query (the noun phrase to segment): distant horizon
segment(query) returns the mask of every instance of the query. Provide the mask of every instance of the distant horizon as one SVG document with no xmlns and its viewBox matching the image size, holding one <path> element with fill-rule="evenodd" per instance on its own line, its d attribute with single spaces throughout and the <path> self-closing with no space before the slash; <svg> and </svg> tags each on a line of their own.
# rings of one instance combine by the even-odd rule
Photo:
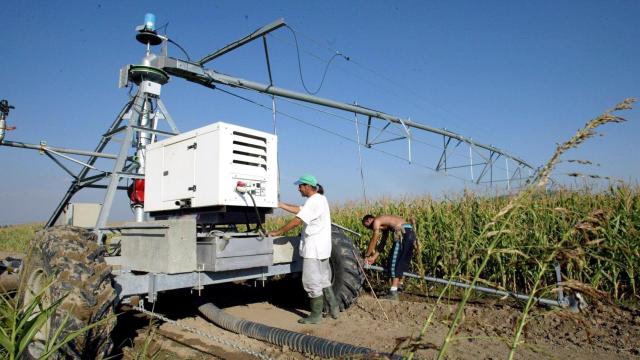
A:
<svg viewBox="0 0 640 360">
<path fill-rule="evenodd" d="M 506 196 L 510 194 L 515 194 L 521 190 L 513 190 L 508 193 L 498 194 L 488 194 L 489 190 L 485 194 L 481 194 L 476 191 L 471 192 L 464 189 L 458 192 L 450 194 L 444 194 L 440 197 L 435 197 L 431 194 L 427 193 L 419 195 L 408 194 L 384 195 L 372 199 L 368 199 L 368 203 L 373 204 L 389 201 L 396 203 L 400 203 L 408 199 L 430 199 L 435 201 L 436 203 L 457 201 L 467 194 L 471 194 L 481 199 Z M 579 192 L 587 190 L 591 193 L 596 194 L 607 191 L 612 188 L 619 187 L 640 188 L 640 182 L 633 183 L 623 182 L 613 182 L 605 186 L 597 183 L 589 184 L 563 186 L 546 193 L 551 193 L 559 191 L 577 191 Z M 327 194 L 330 207 L 333 210 L 348 206 L 358 206 L 366 204 L 363 199 L 357 200 L 348 200 L 336 202 L 332 200 L 330 194 Z M 0 224 L 0 228 L 27 225 L 44 225 L 48 219 L 37 220 L 26 222 L 22 222 L 7 224 Z M 113 226 L 128 222 L 132 222 L 136 219 L 123 219 L 111 219 L 107 226 Z M 268 214 L 267 217 L 294 216 L 284 211 L 276 208 L 273 214 Z M 291 202 L 295 204 L 303 204 L 305 199 L 301 197 L 297 200 L 292 198 Z M 594 191 L 594 188 L 599 188 Z"/>
</svg>

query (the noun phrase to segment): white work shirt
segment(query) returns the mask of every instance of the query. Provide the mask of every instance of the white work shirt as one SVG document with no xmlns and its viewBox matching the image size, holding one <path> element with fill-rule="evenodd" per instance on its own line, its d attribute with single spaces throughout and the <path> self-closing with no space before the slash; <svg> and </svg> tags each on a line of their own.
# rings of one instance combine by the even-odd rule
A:
<svg viewBox="0 0 640 360">
<path fill-rule="evenodd" d="M 299 247 L 300 254 L 303 258 L 326 259 L 330 257 L 331 253 L 331 228 L 330 211 L 328 203 L 326 199 L 323 195 L 316 193 L 307 199 L 305 203 L 296 215 L 299 218 L 304 222 L 301 239 Z"/>
</svg>

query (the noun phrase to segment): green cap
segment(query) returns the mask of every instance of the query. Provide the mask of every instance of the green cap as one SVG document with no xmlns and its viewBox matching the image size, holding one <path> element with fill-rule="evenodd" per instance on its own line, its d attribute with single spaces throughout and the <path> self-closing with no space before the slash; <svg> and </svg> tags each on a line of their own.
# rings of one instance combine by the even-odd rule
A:
<svg viewBox="0 0 640 360">
<path fill-rule="evenodd" d="M 294 183 L 295 185 L 306 184 L 316 187 L 317 185 L 317 181 L 315 177 L 311 175 L 307 174 L 306 174 L 304 175 L 303 175 Z"/>
</svg>

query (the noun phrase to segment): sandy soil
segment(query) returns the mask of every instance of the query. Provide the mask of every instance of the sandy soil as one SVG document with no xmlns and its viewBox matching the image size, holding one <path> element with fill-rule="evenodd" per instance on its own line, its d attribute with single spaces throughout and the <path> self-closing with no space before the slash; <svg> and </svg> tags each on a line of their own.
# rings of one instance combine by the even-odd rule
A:
<svg viewBox="0 0 640 360">
<path fill-rule="evenodd" d="M 208 359 L 213 358 L 236 359 L 252 359 L 256 357 L 227 345 L 232 344 L 275 359 L 306 359 L 310 356 L 225 331 L 210 323 L 197 313 L 197 305 L 211 301 L 236 316 L 269 325 L 374 349 L 388 354 L 399 344 L 406 345 L 406 339 L 418 333 L 425 319 L 435 306 L 433 298 L 411 294 L 403 294 L 400 302 L 383 300 L 379 303 L 369 295 L 362 295 L 356 304 L 346 311 L 337 320 L 325 319 L 321 325 L 303 325 L 296 323 L 299 316 L 306 313 L 304 296 L 294 282 L 282 281 L 263 288 L 240 284 L 215 287 L 200 296 L 188 292 L 165 294 L 157 302 L 155 310 L 184 325 L 209 334 L 217 340 L 211 340 L 191 333 L 175 325 L 160 323 L 153 341 L 153 351 L 159 351 L 160 358 Z M 536 308 L 526 328 L 524 340 L 517 354 L 517 359 L 532 359 L 549 358 L 569 359 L 640 358 L 640 313 L 603 305 L 592 305 L 587 312 L 576 314 L 563 311 Z M 501 299 L 486 299 L 468 304 L 462 326 L 450 348 L 448 357 L 454 359 L 501 359 L 507 357 L 510 340 L 520 311 L 516 304 Z M 435 320 L 429 328 L 416 354 L 417 358 L 426 359 L 434 358 L 445 334 L 457 303 L 452 300 L 437 307 Z M 125 348 L 125 358 L 131 358 L 140 352 L 148 333 L 149 320 L 140 314 L 132 312 L 125 315 L 116 334 L 122 339 L 133 339 L 139 345 Z M 382 308 L 389 318 L 385 319 Z"/>
</svg>

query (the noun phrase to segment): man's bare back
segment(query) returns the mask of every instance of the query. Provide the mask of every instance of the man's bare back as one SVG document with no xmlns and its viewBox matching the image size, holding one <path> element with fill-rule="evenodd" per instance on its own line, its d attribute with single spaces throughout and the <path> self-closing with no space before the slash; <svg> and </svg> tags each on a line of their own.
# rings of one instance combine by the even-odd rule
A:
<svg viewBox="0 0 640 360">
<path fill-rule="evenodd" d="M 382 215 L 375 218 L 372 225 L 374 230 L 378 229 L 381 230 L 389 230 L 397 228 L 407 223 L 403 218 L 397 216 L 389 215 Z"/>
</svg>

